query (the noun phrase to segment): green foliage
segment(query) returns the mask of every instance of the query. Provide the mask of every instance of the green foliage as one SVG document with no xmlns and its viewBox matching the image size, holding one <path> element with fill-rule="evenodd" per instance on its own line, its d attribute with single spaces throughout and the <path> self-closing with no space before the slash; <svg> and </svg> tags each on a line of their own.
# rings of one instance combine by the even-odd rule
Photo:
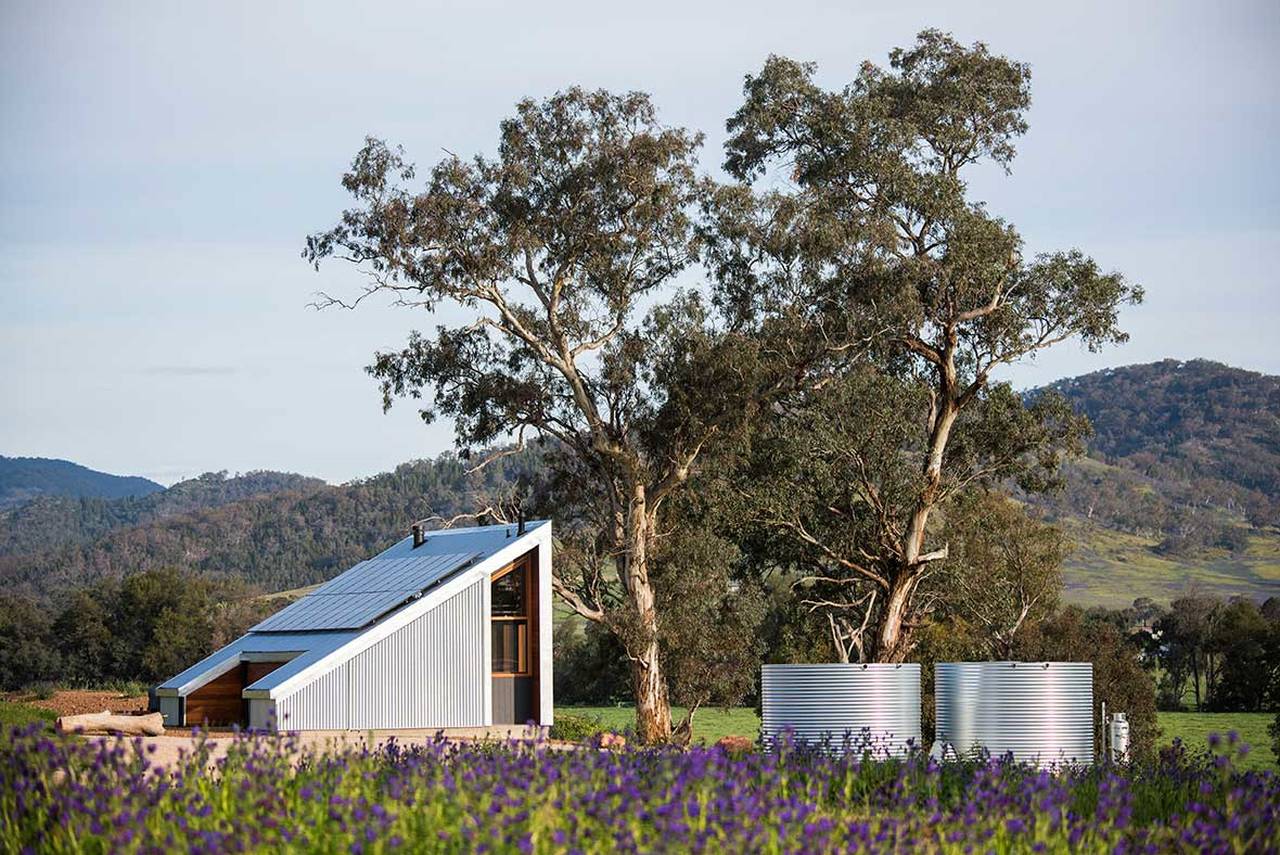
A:
<svg viewBox="0 0 1280 855">
<path fill-rule="evenodd" d="M 763 649 L 759 632 L 765 609 L 763 592 L 751 582 L 731 578 L 737 552 L 729 542 L 694 524 L 679 525 L 659 542 L 659 548 L 654 557 L 653 574 L 660 594 L 658 604 L 664 617 L 660 634 L 672 690 L 672 700 L 678 705 L 695 710 L 705 705 L 732 706 L 741 703 L 754 689 Z"/>
<path fill-rule="evenodd" d="M 53 678 L 59 669 L 60 657 L 50 640 L 51 623 L 45 611 L 26 598 L 9 595 L 0 595 L 0 690 L 15 690 L 36 682 Z"/>
<path fill-rule="evenodd" d="M 784 167 L 795 190 L 750 196 L 741 189 L 722 205 L 708 241 L 727 304 L 744 323 L 776 322 L 793 329 L 788 341 L 819 342 L 826 352 L 809 369 L 814 378 L 779 406 L 773 431 L 756 444 L 740 490 L 749 497 L 753 555 L 762 566 L 795 570 L 812 581 L 804 600 L 826 614 L 840 658 L 899 662 L 911 651 L 913 628 L 927 622 L 931 609 L 922 584 L 948 553 L 931 515 L 971 488 L 1012 480 L 1032 491 L 1052 487 L 1063 452 L 1077 452 L 1087 424 L 1057 395 L 1028 402 L 990 378 L 1003 367 L 1070 338 L 1093 350 L 1128 339 L 1117 325 L 1120 306 L 1141 301 L 1142 291 L 1074 249 L 1026 259 L 1018 232 L 970 196 L 966 170 L 982 162 L 1009 169 L 1030 97 L 1028 67 L 929 29 L 909 48 L 893 51 L 888 70 L 865 62 L 852 84 L 832 92 L 816 85 L 814 67 L 774 56 L 744 85 L 744 104 L 730 120 L 727 170 L 747 182 Z"/>
<path fill-rule="evenodd" d="M 1181 709 L 1185 698 L 1191 698 L 1197 711 L 1205 709 L 1220 711 L 1254 711 L 1280 708 L 1280 614 L 1242 597 L 1226 601 L 1203 592 L 1192 592 L 1179 598 L 1155 618 L 1150 634 L 1143 634 L 1149 657 L 1160 668 L 1160 703 L 1164 709 Z"/>
<path fill-rule="evenodd" d="M 554 698 L 567 705 L 629 703 L 634 703 L 626 654 L 617 636 L 598 623 L 588 622 L 583 627 L 577 619 L 569 619 L 558 624 L 555 630 L 553 649 Z"/>
<path fill-rule="evenodd" d="M 549 731 L 548 736 L 553 739 L 584 743 L 592 740 L 609 731 L 599 717 L 591 715 L 557 712 L 553 724 Z"/>
<path fill-rule="evenodd" d="M 26 691 L 39 700 L 48 700 L 53 697 L 57 687 L 52 681 L 40 681 L 26 686 Z"/>
<path fill-rule="evenodd" d="M 1071 548 L 1060 529 L 1046 523 L 1000 494 L 974 493 L 961 497 L 946 512 L 944 535 L 951 548 L 948 558 L 928 590 L 936 592 L 939 619 L 950 620 L 973 636 L 985 658 L 1010 659 L 1019 629 L 1040 622 L 1056 610 L 1062 586 L 1062 563 Z"/>
<path fill-rule="evenodd" d="M 251 599 L 238 583 L 218 582 L 168 569 L 134 573 L 121 581 L 109 580 L 73 593 L 59 612 L 49 621 L 45 610 L 8 595 L 0 595 L 0 672 L 0 689 L 12 690 L 40 682 L 85 686 L 117 681 L 152 684 L 179 672 L 239 635 L 273 609 L 272 603 Z"/>
</svg>

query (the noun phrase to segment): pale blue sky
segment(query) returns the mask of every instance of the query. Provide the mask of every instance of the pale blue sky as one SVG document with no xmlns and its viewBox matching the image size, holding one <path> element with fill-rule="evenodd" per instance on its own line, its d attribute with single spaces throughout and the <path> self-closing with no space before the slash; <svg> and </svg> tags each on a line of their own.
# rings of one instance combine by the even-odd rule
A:
<svg viewBox="0 0 1280 855">
<path fill-rule="evenodd" d="M 361 372 L 375 349 L 400 345 L 410 327 L 431 328 L 435 319 L 385 307 L 321 314 L 305 308 L 314 291 L 358 289 L 355 272 L 335 266 L 316 275 L 298 257 L 304 235 L 331 223 L 346 201 L 336 180 L 367 133 L 398 142 L 423 166 L 450 152 L 493 151 L 498 123 L 517 99 L 574 84 L 650 91 L 667 121 L 707 131 L 707 169 L 718 168 L 724 121 L 739 102 L 741 82 L 770 52 L 818 61 L 823 81 L 834 86 L 931 25 L 1033 64 L 1033 105 L 1012 178 L 986 173 L 974 182 L 980 195 L 1023 230 L 1033 250 L 1078 246 L 1148 287 L 1148 304 L 1126 315 L 1131 344 L 1095 357 L 1069 345 L 1012 374 L 1020 387 L 1124 363 L 1201 356 L 1279 374 L 1280 174 L 1274 160 L 1280 122 L 1280 4 L 1256 3 L 801 2 L 639 3 L 614 11 L 605 3 L 416 4 L 342 3 L 0 3 L 0 453 L 66 457 L 108 471 L 145 475 L 167 483 L 211 469 L 287 468 L 340 482 L 450 447 L 448 426 L 421 427 L 409 406 L 382 416 L 374 384 Z"/>
</svg>

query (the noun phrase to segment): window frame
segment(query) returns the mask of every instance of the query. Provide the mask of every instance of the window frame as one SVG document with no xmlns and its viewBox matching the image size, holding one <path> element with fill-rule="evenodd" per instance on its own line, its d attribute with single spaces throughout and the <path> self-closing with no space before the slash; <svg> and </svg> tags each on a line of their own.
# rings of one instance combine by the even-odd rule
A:
<svg viewBox="0 0 1280 855">
<path fill-rule="evenodd" d="M 533 564 L 531 556 L 524 556 L 491 576 L 489 581 L 491 593 L 493 584 L 512 573 L 517 572 L 523 573 L 524 613 L 519 615 L 495 615 L 490 605 L 490 631 L 492 645 L 493 624 L 498 623 L 509 623 L 516 624 L 516 655 L 517 671 L 499 671 L 494 669 L 494 651 L 491 650 L 490 660 L 491 676 L 501 678 L 533 677 L 532 664 L 532 629 L 534 621 L 534 597 L 532 572 Z"/>
</svg>

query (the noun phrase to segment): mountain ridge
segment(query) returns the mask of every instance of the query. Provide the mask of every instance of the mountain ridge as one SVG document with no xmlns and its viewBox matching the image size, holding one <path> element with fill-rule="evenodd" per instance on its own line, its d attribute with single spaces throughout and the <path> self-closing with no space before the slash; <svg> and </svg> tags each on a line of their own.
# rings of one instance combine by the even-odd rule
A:
<svg viewBox="0 0 1280 855">
<path fill-rule="evenodd" d="M 1064 567 L 1067 600 L 1087 605 L 1125 605 L 1140 595 L 1168 601 L 1190 586 L 1261 598 L 1280 590 L 1280 378 L 1201 360 L 1165 360 L 1068 378 L 1043 388 L 1059 391 L 1096 422 L 1087 456 L 1065 464 L 1065 489 L 1054 495 L 1020 496 L 1063 527 L 1078 545 Z M 268 593 L 321 582 L 403 534 L 410 522 L 432 514 L 449 515 L 471 511 L 487 497 L 511 487 L 538 463 L 536 453 L 525 451 L 474 474 L 454 453 L 403 464 L 394 470 L 337 486 L 302 476 L 258 473 L 287 479 L 257 493 L 203 499 L 207 506 L 183 505 L 162 494 L 130 500 L 41 500 L 0 515 L 0 587 L 44 599 L 102 578 L 165 567 L 246 582 Z M 223 482 L 189 482 L 214 494 L 231 489 Z M 25 541 L 12 535 L 16 527 L 28 532 Z"/>
<path fill-rule="evenodd" d="M 12 507 L 42 496 L 56 496 L 112 499 L 143 496 L 165 489 L 162 485 L 140 476 L 128 476 L 105 473 L 65 459 L 0 455 L 0 509 Z"/>
</svg>

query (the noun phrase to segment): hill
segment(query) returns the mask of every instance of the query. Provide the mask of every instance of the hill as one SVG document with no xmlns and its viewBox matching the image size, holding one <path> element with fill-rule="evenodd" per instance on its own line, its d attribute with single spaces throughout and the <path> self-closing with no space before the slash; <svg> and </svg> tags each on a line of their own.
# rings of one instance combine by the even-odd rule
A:
<svg viewBox="0 0 1280 855">
<path fill-rule="evenodd" d="M 344 485 L 308 484 L 305 488 L 271 492 L 111 530 L 92 542 L 65 545 L 40 552 L 0 556 L 0 590 L 47 600 L 103 578 L 113 578 L 148 569 L 176 568 L 216 579 L 237 580 L 265 591 L 278 591 L 322 582 L 405 534 L 414 521 L 435 514 L 446 516 L 473 510 L 479 498 L 506 490 L 532 462 L 531 453 L 509 456 L 473 475 L 466 464 L 452 454 L 402 465 L 394 471 Z"/>
<path fill-rule="evenodd" d="M 141 477 L 115 475 L 97 471 L 65 460 L 42 458 L 0 456 L 0 508 L 11 507 L 42 496 L 84 497 L 108 499 L 143 496 L 164 490 L 162 485 Z"/>
<path fill-rule="evenodd" d="M 65 546 L 89 544 L 113 530 L 160 520 L 275 492 L 307 492 L 326 486 L 323 480 L 290 473 L 256 471 L 230 477 L 224 472 L 208 473 L 144 495 L 119 498 L 41 496 L 0 513 L 0 556 L 45 552 Z"/>
<path fill-rule="evenodd" d="M 1263 597 L 1280 592 L 1280 378 L 1209 362 L 1168 360 L 1113 369 L 1060 381 L 1049 387 L 1065 395 L 1094 424 L 1087 457 L 1067 464 L 1063 491 L 1046 497 L 1026 497 L 1067 528 L 1078 544 L 1066 570 L 1068 600 L 1088 604 L 1121 605 L 1140 595 L 1167 601 L 1193 584 L 1218 593 Z"/>
<path fill-rule="evenodd" d="M 1053 384 L 1094 421 L 1095 434 L 1086 457 L 1067 464 L 1064 490 L 1049 496 L 1024 496 L 1065 528 L 1078 545 L 1065 568 L 1068 601 L 1122 607 L 1140 595 L 1167 602 L 1193 584 L 1216 593 L 1264 598 L 1280 591 L 1280 379 L 1204 361 L 1166 362 L 1117 368 Z M 275 592 L 319 583 L 404 534 L 415 519 L 473 511 L 490 496 L 507 490 L 537 465 L 536 452 L 528 451 L 469 475 L 466 463 L 451 454 L 405 464 L 390 472 L 336 487 L 296 475 L 252 473 L 234 478 L 212 473 L 145 497 L 110 500 L 43 497 L 0 515 L 0 590 L 49 599 L 75 587 L 148 569 L 175 568 Z"/>
</svg>

